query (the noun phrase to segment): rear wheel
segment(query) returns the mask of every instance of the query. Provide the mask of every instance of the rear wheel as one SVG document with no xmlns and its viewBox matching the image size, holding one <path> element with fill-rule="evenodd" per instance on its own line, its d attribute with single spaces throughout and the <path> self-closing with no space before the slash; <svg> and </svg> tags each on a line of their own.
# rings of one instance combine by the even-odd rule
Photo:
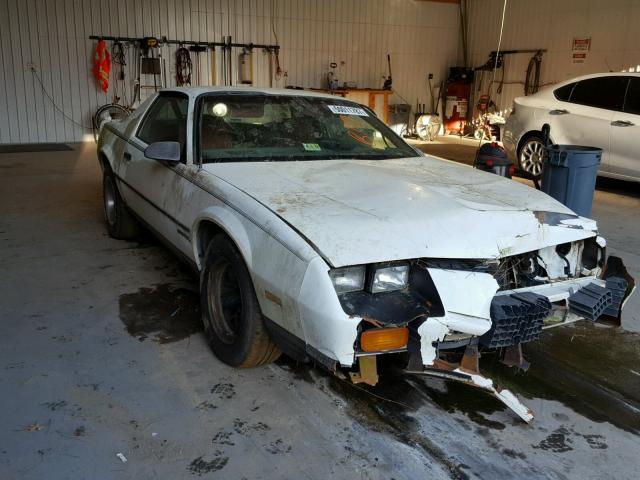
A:
<svg viewBox="0 0 640 480">
<path fill-rule="evenodd" d="M 541 135 L 537 134 L 529 135 L 520 148 L 518 155 L 519 165 L 522 170 L 538 180 L 541 177 L 543 170 L 546 153 L 545 145 Z"/>
<path fill-rule="evenodd" d="M 140 233 L 140 227 L 137 221 L 128 210 L 121 197 L 116 184 L 114 175 L 109 170 L 105 170 L 103 177 L 103 201 L 104 211 L 108 232 L 111 236 L 117 239 L 132 239 L 137 237 Z"/>
<path fill-rule="evenodd" d="M 205 332 L 214 354 L 222 361 L 232 366 L 244 368 L 258 366 L 275 361 L 280 355 L 280 351 L 270 337 L 266 329 L 250 275 L 242 257 L 235 246 L 226 235 L 220 234 L 213 238 L 206 251 L 204 267 L 201 274 L 201 300 Z"/>
</svg>

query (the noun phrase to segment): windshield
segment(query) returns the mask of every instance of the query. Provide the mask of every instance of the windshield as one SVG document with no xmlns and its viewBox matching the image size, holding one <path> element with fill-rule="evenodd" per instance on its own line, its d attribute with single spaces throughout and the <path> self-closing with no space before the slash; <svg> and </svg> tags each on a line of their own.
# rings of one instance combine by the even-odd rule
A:
<svg viewBox="0 0 640 480">
<path fill-rule="evenodd" d="M 203 162 L 315 160 L 351 158 L 358 159 L 386 159 L 418 156 L 418 154 L 369 111 L 360 105 L 337 98 L 322 98 L 298 96 L 234 93 L 213 95 L 204 97 L 200 111 L 200 155 Z"/>
</svg>

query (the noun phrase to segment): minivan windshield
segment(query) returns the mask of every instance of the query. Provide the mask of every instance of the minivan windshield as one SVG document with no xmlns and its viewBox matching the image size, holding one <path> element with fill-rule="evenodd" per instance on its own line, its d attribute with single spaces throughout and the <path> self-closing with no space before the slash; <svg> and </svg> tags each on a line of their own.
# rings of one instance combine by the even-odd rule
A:
<svg viewBox="0 0 640 480">
<path fill-rule="evenodd" d="M 199 138 L 200 156 L 203 163 L 222 162 L 352 159 L 388 159 L 419 156 L 416 152 L 367 109 L 360 105 L 336 98 L 243 93 L 210 94 L 203 98 L 199 111 Z"/>
</svg>

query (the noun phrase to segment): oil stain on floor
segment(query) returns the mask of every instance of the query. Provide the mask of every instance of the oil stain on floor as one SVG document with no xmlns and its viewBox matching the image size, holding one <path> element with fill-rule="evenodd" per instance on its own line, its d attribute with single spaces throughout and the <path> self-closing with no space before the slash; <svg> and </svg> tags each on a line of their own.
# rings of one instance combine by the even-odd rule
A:
<svg viewBox="0 0 640 480">
<path fill-rule="evenodd" d="M 151 338 L 152 340 L 163 344 L 178 341 L 186 338 L 195 333 L 202 331 L 202 325 L 200 309 L 199 296 L 197 292 L 184 288 L 176 288 L 170 284 L 162 284 L 147 288 L 140 288 L 137 292 L 120 295 L 119 302 L 120 317 L 124 324 L 129 334 L 141 341 Z"/>
</svg>

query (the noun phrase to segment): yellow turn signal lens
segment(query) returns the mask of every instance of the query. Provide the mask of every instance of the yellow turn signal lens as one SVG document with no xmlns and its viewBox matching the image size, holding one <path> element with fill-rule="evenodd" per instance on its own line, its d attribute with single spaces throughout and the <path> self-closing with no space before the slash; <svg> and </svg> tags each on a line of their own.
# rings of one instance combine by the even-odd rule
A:
<svg viewBox="0 0 640 480">
<path fill-rule="evenodd" d="M 407 327 L 395 327 L 393 328 L 377 328 L 368 330 L 362 333 L 360 339 L 360 343 L 361 349 L 365 352 L 370 352 L 392 350 L 400 349 L 406 347 L 408 341 L 409 333 Z"/>
</svg>

